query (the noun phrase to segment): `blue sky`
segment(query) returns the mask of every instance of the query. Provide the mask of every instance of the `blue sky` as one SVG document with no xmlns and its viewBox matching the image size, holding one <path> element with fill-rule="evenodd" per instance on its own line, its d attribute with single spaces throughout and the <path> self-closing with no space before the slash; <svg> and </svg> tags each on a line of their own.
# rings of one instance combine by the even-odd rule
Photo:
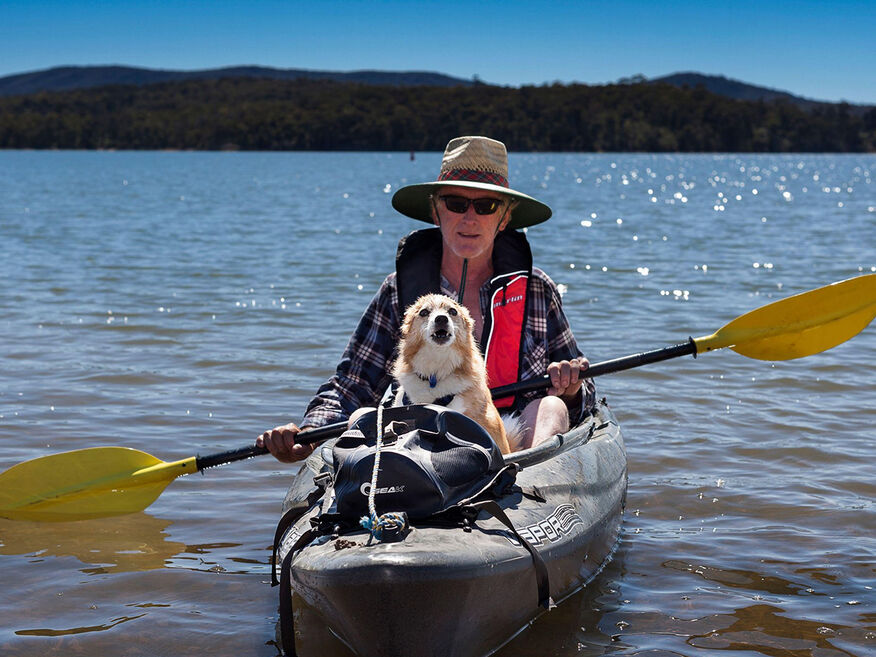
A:
<svg viewBox="0 0 876 657">
<path fill-rule="evenodd" d="M 720 75 L 821 100 L 876 103 L 876 2 L 848 0 L 783 2 L 738 0 L 728 2 L 653 0 L 522 2 L 515 0 L 494 1 L 332 0 L 250 2 L 129 0 L 0 0 L 0 76 L 64 65 L 116 64 L 185 70 L 247 64 L 326 70 L 427 70 L 504 85 L 539 84 L 556 81 L 598 84 L 641 73 L 651 78 L 686 70 Z"/>
</svg>

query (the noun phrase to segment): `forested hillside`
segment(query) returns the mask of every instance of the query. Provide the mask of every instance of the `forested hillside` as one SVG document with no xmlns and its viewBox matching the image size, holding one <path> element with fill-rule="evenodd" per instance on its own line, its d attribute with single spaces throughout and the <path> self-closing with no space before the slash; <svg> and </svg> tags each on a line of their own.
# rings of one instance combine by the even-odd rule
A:
<svg viewBox="0 0 876 657">
<path fill-rule="evenodd" d="M 452 135 L 485 134 L 502 140 L 514 151 L 845 152 L 876 152 L 876 109 L 853 115 L 845 105 L 823 105 L 807 111 L 787 102 L 739 101 L 716 95 L 702 89 L 678 88 L 667 84 L 565 85 L 513 88 L 479 84 L 457 87 L 368 85 L 317 80 L 282 81 L 244 78 L 174 82 L 139 86 L 118 85 L 77 91 L 41 93 L 0 98 L 0 148 L 127 149 L 364 150 L 441 150 Z"/>
</svg>

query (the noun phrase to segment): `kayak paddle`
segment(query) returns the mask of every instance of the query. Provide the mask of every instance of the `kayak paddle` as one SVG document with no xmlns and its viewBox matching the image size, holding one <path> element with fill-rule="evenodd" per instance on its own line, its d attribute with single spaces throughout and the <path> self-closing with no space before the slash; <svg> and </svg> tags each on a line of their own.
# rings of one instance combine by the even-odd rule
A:
<svg viewBox="0 0 876 657">
<path fill-rule="evenodd" d="M 157 498 L 168 484 L 178 476 L 267 453 L 264 447 L 250 446 L 205 457 L 193 457 L 168 463 L 139 450 L 119 447 L 101 447 L 77 450 L 38 458 L 16 465 L 0 474 L 0 518 L 48 521 L 75 520 L 119 515 L 143 510 Z M 677 345 L 590 365 L 586 372 L 587 377 L 594 377 L 686 355 L 693 355 L 727 347 L 747 357 L 764 360 L 787 360 L 819 353 L 848 340 L 864 329 L 876 315 L 876 274 L 869 274 L 836 283 L 774 302 L 734 319 L 714 333 Z M 547 375 L 490 390 L 495 398 L 551 387 Z M 346 429 L 346 421 L 299 433 L 299 443 L 317 443 L 341 434 Z"/>
<path fill-rule="evenodd" d="M 267 448 L 251 445 L 243 448 L 202 457 L 192 457 L 167 463 L 152 455 L 135 449 L 120 447 L 99 447 L 82 449 L 36 458 L 14 466 L 0 474 L 0 517 L 17 520 L 54 521 L 80 520 L 133 513 L 147 508 L 176 477 L 267 453 Z M 346 429 L 347 422 L 340 422 L 301 433 L 310 442 L 320 442 L 339 435 Z"/>
<path fill-rule="evenodd" d="M 869 274 L 838 282 L 774 302 L 738 317 L 711 334 L 677 345 L 593 364 L 585 372 L 587 377 L 591 378 L 682 356 L 698 354 L 727 347 L 749 358 L 773 361 L 796 359 L 825 351 L 850 339 L 862 331 L 876 316 L 876 274 Z M 549 377 L 546 375 L 490 390 L 495 398 L 551 387 Z"/>
</svg>

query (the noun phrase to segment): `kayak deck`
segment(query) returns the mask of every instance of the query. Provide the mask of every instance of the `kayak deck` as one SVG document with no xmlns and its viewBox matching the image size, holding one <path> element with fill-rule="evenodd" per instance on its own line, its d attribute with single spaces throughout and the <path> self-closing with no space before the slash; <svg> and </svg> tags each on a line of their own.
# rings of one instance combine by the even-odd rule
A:
<svg viewBox="0 0 876 657">
<path fill-rule="evenodd" d="M 470 532 L 456 527 L 415 526 L 403 540 L 390 543 L 374 542 L 364 530 L 337 537 L 323 536 L 306 545 L 291 561 L 293 606 L 305 605 L 318 613 L 333 633 L 356 654 L 365 656 L 406 655 L 476 657 L 491 654 L 530 624 L 544 610 L 538 605 L 537 582 L 530 555 L 503 524 L 482 512 Z M 618 542 L 627 483 L 626 456 L 619 427 L 607 405 L 601 404 L 592 416 L 571 431 L 534 448 L 506 456 L 506 461 L 522 465 L 513 493 L 498 501 L 520 535 L 534 546 L 548 567 L 551 597 L 559 602 L 584 587 L 608 562 Z M 284 506 L 300 503 L 313 488 L 310 482 L 316 470 L 328 467 L 318 453 L 296 477 Z M 279 554 L 284 557 L 317 510 L 311 509 L 290 528 L 282 542 Z"/>
</svg>

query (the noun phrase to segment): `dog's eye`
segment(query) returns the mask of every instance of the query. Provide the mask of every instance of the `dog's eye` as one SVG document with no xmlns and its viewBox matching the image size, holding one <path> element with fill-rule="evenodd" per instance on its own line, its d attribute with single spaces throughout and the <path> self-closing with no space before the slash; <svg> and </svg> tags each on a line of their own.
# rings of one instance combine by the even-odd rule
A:
<svg viewBox="0 0 876 657">
<path fill-rule="evenodd" d="M 452 307 L 451 306 L 448 310 L 448 313 L 452 316 L 457 316 L 458 313 L 456 309 Z"/>
<path fill-rule="evenodd" d="M 428 317 L 431 311 L 427 308 L 423 308 L 419 313 L 420 318 L 421 317 Z"/>
</svg>

